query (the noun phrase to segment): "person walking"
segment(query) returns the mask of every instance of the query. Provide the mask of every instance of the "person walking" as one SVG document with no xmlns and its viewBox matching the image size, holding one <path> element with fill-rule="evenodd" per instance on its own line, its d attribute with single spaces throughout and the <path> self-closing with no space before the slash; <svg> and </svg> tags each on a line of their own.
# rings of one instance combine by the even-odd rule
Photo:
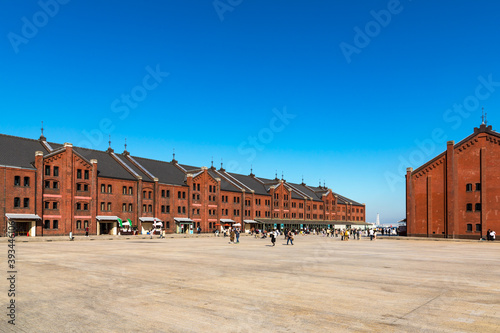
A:
<svg viewBox="0 0 500 333">
<path fill-rule="evenodd" d="M 291 245 L 293 245 L 294 234 L 290 229 L 287 234 L 287 245 L 288 245 L 290 241 Z"/>
<path fill-rule="evenodd" d="M 89 229 L 87 226 L 85 229 L 86 233 L 85 235 L 87 238 L 89 233 Z"/>
<path fill-rule="evenodd" d="M 239 243 L 240 232 L 239 229 L 236 229 L 235 232 L 236 239 L 236 243 Z"/>
<path fill-rule="evenodd" d="M 371 229 L 369 231 L 370 240 L 372 241 L 374 236 L 374 231 L 375 230 Z"/>
<path fill-rule="evenodd" d="M 274 230 L 270 232 L 271 242 L 272 242 L 272 246 L 275 246 L 276 239 L 276 235 L 275 230 Z"/>
</svg>

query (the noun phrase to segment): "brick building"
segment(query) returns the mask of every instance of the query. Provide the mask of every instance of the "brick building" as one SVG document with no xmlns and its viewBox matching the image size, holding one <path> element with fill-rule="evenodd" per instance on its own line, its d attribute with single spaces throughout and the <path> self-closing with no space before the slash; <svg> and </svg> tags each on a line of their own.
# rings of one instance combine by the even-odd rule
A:
<svg viewBox="0 0 500 333">
<path fill-rule="evenodd" d="M 110 147 L 106 152 L 76 147 L 69 143 L 61 144 L 48 142 L 43 135 L 37 140 L 0 134 L 0 214 L 0 228 L 5 236 L 8 219 L 15 221 L 20 230 L 19 234 L 25 234 L 29 232 L 31 236 L 83 234 L 88 226 L 90 234 L 116 234 L 124 230 L 119 221 L 137 227 L 140 232 L 145 232 L 161 221 L 166 232 L 191 232 L 199 227 L 205 232 L 237 224 L 246 229 L 254 227 L 270 229 L 287 227 L 349 225 L 365 225 L 365 205 L 344 197 L 323 186 L 316 187 L 288 182 L 283 179 L 264 179 L 253 174 L 245 175 L 230 173 L 223 169 L 190 166 L 181 164 L 173 158 L 170 162 L 148 159 L 134 156 L 127 151 L 116 153 Z"/>
<path fill-rule="evenodd" d="M 415 170 L 408 167 L 406 177 L 406 209 L 407 231 L 409 236 L 457 238 L 465 238 L 478 239 L 485 236 L 488 229 L 500 230 L 500 133 L 493 131 L 491 126 L 482 125 L 474 129 L 474 133 L 456 144 L 452 141 L 447 142 L 447 150 Z"/>
</svg>

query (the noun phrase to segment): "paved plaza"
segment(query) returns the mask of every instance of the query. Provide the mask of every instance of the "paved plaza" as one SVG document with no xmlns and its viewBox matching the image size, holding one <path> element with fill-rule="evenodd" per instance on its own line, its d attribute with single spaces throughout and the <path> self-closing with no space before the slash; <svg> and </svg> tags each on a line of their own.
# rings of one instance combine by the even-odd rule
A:
<svg viewBox="0 0 500 333">
<path fill-rule="evenodd" d="M 16 329 L 7 323 L 5 305 L 7 301 L 6 263 L 2 269 L 2 293 L 0 298 L 4 312 L 0 326 L 0 332 L 500 332 L 500 243 L 380 239 L 373 241 L 365 239 L 343 242 L 339 239 L 310 235 L 296 237 L 295 246 L 286 246 L 281 235 L 274 248 L 269 240 L 242 236 L 240 244 L 231 245 L 228 238 L 219 237 L 148 239 L 95 240 L 47 242 L 23 242 L 21 237 L 16 239 Z M 6 254 L 7 242 L 0 242 Z"/>
</svg>

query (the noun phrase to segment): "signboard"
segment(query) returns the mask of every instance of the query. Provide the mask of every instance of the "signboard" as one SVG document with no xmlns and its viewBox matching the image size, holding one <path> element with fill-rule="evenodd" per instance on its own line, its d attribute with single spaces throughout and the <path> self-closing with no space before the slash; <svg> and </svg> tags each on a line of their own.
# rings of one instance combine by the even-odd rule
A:
<svg viewBox="0 0 500 333">
<path fill-rule="evenodd" d="M 303 224 L 300 224 L 300 228 L 303 229 Z"/>
<path fill-rule="evenodd" d="M 275 222 L 274 227 L 275 230 L 277 228 L 277 224 Z"/>
<path fill-rule="evenodd" d="M 281 229 L 284 229 L 284 224 L 281 224 Z"/>
</svg>

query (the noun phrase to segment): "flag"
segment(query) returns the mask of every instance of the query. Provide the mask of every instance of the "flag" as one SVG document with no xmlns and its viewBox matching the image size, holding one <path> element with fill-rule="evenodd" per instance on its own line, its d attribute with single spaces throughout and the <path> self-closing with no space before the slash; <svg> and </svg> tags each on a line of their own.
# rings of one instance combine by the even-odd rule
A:
<svg viewBox="0 0 500 333">
<path fill-rule="evenodd" d="M 127 219 L 130 224 L 130 228 L 132 228 L 132 223 L 131 219 Z"/>
<path fill-rule="evenodd" d="M 120 218 L 116 219 L 118 220 L 120 227 L 121 228 L 123 228 L 122 220 Z"/>
</svg>

